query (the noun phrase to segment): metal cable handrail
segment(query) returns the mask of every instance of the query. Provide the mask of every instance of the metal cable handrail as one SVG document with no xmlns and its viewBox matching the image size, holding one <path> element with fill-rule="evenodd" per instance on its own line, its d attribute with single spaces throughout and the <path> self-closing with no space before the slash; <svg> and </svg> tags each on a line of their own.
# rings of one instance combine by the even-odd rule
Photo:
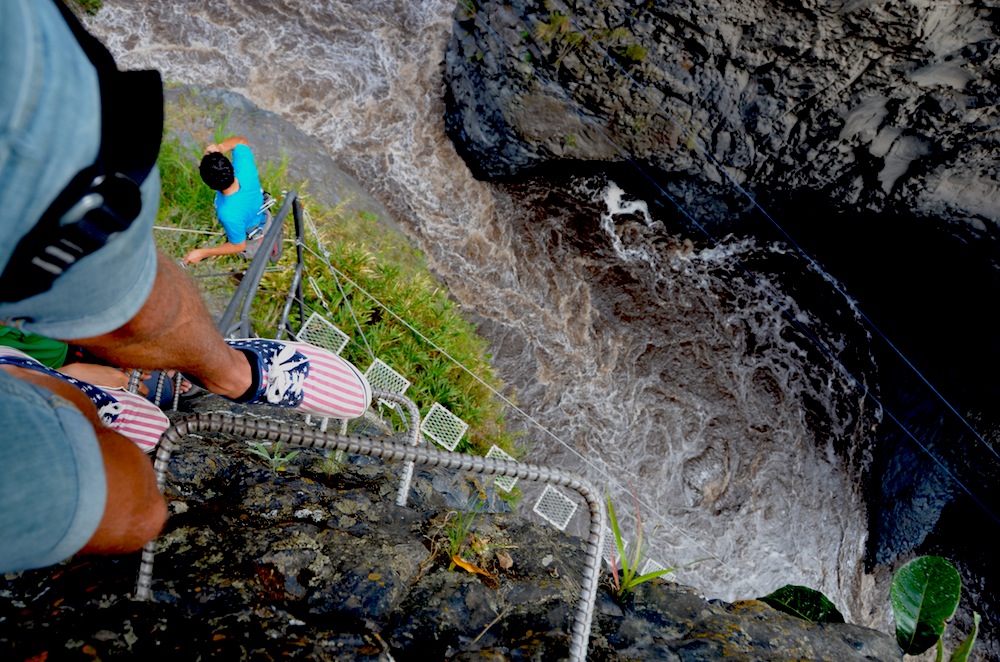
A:
<svg viewBox="0 0 1000 662">
<path fill-rule="evenodd" d="M 251 305 L 270 257 L 269 247 L 274 244 L 281 232 L 288 213 L 292 211 L 295 226 L 297 258 L 295 272 L 282 319 L 282 326 L 278 334 L 283 334 L 284 324 L 291 306 L 291 302 L 296 294 L 300 301 L 303 297 L 302 289 L 304 229 L 302 218 L 302 208 L 296 191 L 292 190 L 286 193 L 278 213 L 271 223 L 261 243 L 261 248 L 253 258 L 223 315 L 217 327 L 224 337 L 253 337 L 253 332 L 249 318 Z M 304 312 L 300 303 L 300 318 L 305 319 Z M 238 314 L 239 321 L 235 322 Z"/>
</svg>

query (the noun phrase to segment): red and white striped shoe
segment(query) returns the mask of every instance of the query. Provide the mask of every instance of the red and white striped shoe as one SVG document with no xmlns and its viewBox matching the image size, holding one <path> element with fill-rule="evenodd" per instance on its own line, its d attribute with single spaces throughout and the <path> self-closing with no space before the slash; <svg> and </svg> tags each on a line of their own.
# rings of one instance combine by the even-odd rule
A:
<svg viewBox="0 0 1000 662">
<path fill-rule="evenodd" d="M 41 372 L 66 381 L 82 391 L 94 405 L 103 424 L 132 440 L 142 451 L 149 452 L 154 449 L 163 433 L 169 425 L 169 420 L 160 409 L 141 396 L 118 388 L 108 388 L 94 385 L 68 376 L 44 365 L 35 359 L 13 348 L 0 346 L 0 364 L 13 365 Z"/>
<path fill-rule="evenodd" d="M 110 411 L 102 408 L 98 411 L 106 425 L 133 441 L 140 449 L 147 453 L 153 451 L 163 433 L 169 425 L 169 420 L 163 412 L 143 396 L 118 388 L 113 389 L 97 386 L 115 401 Z"/>
<path fill-rule="evenodd" d="M 371 387 L 364 375 L 352 364 L 330 351 L 307 343 L 282 341 L 254 338 L 226 340 L 228 344 L 246 355 L 251 366 L 255 388 L 250 389 L 251 396 L 237 401 L 247 404 L 261 404 L 294 409 L 303 413 L 332 418 L 358 418 L 370 407 L 372 395 Z"/>
</svg>

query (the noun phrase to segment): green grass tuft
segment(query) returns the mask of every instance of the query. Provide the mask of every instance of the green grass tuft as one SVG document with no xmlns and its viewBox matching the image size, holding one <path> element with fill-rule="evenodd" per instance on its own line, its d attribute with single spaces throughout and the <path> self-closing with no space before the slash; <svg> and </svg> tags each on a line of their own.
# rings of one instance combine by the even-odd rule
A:
<svg viewBox="0 0 1000 662">
<path fill-rule="evenodd" d="M 67 4 L 75 13 L 80 14 L 81 12 L 90 15 L 96 15 L 98 11 L 102 8 L 103 3 L 102 0 L 70 0 Z"/>
</svg>

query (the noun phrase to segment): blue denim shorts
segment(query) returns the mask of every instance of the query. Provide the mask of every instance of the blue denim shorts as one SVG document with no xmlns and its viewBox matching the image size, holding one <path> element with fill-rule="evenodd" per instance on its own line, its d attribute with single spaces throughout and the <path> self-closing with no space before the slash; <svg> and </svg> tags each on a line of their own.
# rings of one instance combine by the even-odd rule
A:
<svg viewBox="0 0 1000 662">
<path fill-rule="evenodd" d="M 63 560 L 75 554 L 94 535 L 104 511 L 107 491 L 102 457 L 93 428 L 81 412 L 68 402 L 45 389 L 23 381 L 0 370 L 0 419 L 4 427 L 0 450 L 0 532 L 0 573 L 43 567 Z"/>
<path fill-rule="evenodd" d="M 0 0 L 0 269 L 6 266 L 14 247 L 77 172 L 95 162 L 100 144 L 100 96 L 96 73 L 51 0 Z M 92 425 L 74 406 L 48 391 L 0 371 L 0 573 L 49 565 L 74 555 L 96 531 L 106 504 L 106 485 L 102 457 Z M 159 198 L 159 179 L 154 172 L 142 186 L 143 210 L 130 228 L 67 270 L 48 291 L 18 302 L 0 304 L 0 322 L 63 340 L 96 336 L 115 330 L 134 317 L 149 296 L 156 274 L 156 253 L 151 233 Z"/>
<path fill-rule="evenodd" d="M 95 161 L 100 143 L 100 95 L 96 72 L 50 0 L 3 0 L 0 4 L 0 268 L 5 267 L 13 248 L 75 174 Z M 16 303 L 0 303 L 0 322 L 28 331 L 64 340 L 91 337 L 113 331 L 135 316 L 150 294 L 156 274 L 156 253 L 152 234 L 159 198 L 159 178 L 153 173 L 142 186 L 143 211 L 128 230 L 111 239 L 105 247 L 84 258 L 57 279 L 50 290 Z"/>
</svg>

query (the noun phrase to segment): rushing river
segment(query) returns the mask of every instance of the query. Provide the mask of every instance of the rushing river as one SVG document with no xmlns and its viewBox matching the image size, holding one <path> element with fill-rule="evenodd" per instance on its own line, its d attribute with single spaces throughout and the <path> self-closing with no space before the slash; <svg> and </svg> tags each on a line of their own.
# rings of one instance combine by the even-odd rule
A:
<svg viewBox="0 0 1000 662">
<path fill-rule="evenodd" d="M 170 80 L 238 91 L 262 108 L 276 112 L 307 132 L 394 214 L 492 345 L 496 365 L 527 417 L 512 413 L 511 422 L 526 431 L 530 461 L 570 468 L 609 488 L 620 511 L 630 511 L 636 495 L 653 559 L 665 566 L 705 559 L 676 573 L 678 580 L 724 600 L 761 596 L 787 583 L 816 587 L 834 600 L 849 621 L 889 631 L 887 572 L 864 573 L 868 531 L 862 477 L 874 461 L 872 449 L 885 412 L 852 379 L 876 388 L 879 367 L 871 336 L 852 302 L 837 292 L 834 280 L 779 241 L 737 233 L 715 244 L 674 210 L 622 192 L 630 174 L 620 171 L 493 185 L 474 180 L 443 131 L 442 66 L 454 5 L 452 0 L 370 0 L 366 2 L 281 0 L 206 3 L 202 0 L 107 0 L 91 26 L 127 68 L 157 68 Z M 848 370 L 835 366 L 817 342 L 839 358 Z"/>
</svg>

